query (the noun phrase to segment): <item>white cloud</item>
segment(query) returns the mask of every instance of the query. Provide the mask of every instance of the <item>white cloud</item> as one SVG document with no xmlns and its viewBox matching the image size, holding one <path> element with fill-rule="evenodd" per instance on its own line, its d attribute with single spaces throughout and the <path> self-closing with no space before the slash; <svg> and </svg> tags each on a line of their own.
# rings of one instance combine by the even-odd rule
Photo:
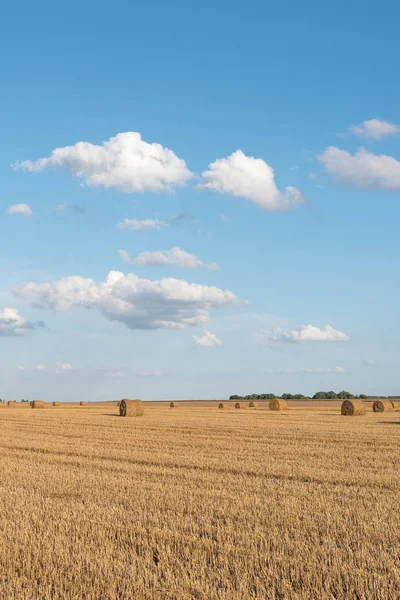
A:
<svg viewBox="0 0 400 600">
<path fill-rule="evenodd" d="M 383 155 L 376 155 L 367 151 L 365 148 L 360 148 L 353 156 L 348 152 L 333 146 L 326 149 L 319 157 L 327 172 L 340 182 L 346 184 L 352 185 L 364 189 L 375 189 L 400 190 L 400 162 L 391 156 Z"/>
<path fill-rule="evenodd" d="M 207 264 L 202 261 L 196 256 L 188 253 L 177 247 L 164 251 L 144 252 L 132 259 L 127 252 L 123 250 L 119 250 L 118 252 L 123 261 L 130 264 L 134 264 L 144 266 L 159 266 L 172 265 L 190 269 L 203 267 L 211 271 L 220 269 L 216 263 Z"/>
<path fill-rule="evenodd" d="M 348 335 L 340 331 L 335 329 L 329 325 L 321 328 L 309 324 L 299 328 L 298 330 L 286 331 L 277 328 L 272 331 L 273 335 L 271 339 L 274 341 L 299 342 L 313 341 L 320 342 L 347 341 L 350 339 Z"/>
<path fill-rule="evenodd" d="M 6 307 L 2 310 L 0 310 L 0 336 L 22 336 L 29 330 L 40 328 L 45 326 L 44 322 L 40 321 L 32 322 L 26 321 L 25 318 L 20 315 L 18 309 L 14 308 Z"/>
<path fill-rule="evenodd" d="M 196 187 L 214 190 L 223 194 L 230 194 L 250 200 L 265 210 L 275 211 L 291 209 L 306 202 L 305 198 L 297 188 L 289 186 L 285 188 L 285 192 L 281 193 L 276 187 L 273 169 L 263 159 L 246 156 L 240 149 L 226 158 L 218 159 L 209 165 L 209 170 L 202 173 L 202 183 Z"/>
<path fill-rule="evenodd" d="M 33 162 L 29 160 L 12 164 L 13 169 L 19 169 L 32 172 L 40 172 L 50 168 L 66 168 L 70 170 L 73 176 L 83 179 L 86 184 L 92 187 L 116 188 L 120 191 L 130 193 L 149 191 L 156 192 L 166 191 L 171 193 L 175 187 L 183 185 L 193 176 L 188 169 L 184 160 L 177 157 L 173 151 L 156 143 L 146 143 L 138 132 L 122 132 L 99 145 L 81 141 L 72 146 L 57 148 L 46 158 L 41 158 Z"/>
<path fill-rule="evenodd" d="M 360 125 L 350 127 L 350 131 L 357 136 L 372 140 L 379 140 L 387 136 L 400 134 L 400 128 L 398 125 L 379 119 L 364 120 Z"/>
<path fill-rule="evenodd" d="M 370 367 L 374 367 L 376 366 L 376 362 L 373 360 L 367 359 L 369 360 L 364 360 L 363 363 L 365 366 Z"/>
<path fill-rule="evenodd" d="M 75 368 L 69 363 L 65 363 L 57 360 L 56 365 L 56 374 L 69 374 L 75 371 Z"/>
<path fill-rule="evenodd" d="M 291 374 L 295 373 L 316 374 L 341 373 L 345 373 L 347 371 L 342 367 L 338 366 L 334 368 L 302 368 L 296 369 L 288 368 L 283 371 L 284 373 Z"/>
<path fill-rule="evenodd" d="M 138 369 L 135 374 L 141 377 L 161 377 L 163 374 L 161 370 L 159 369 Z"/>
<path fill-rule="evenodd" d="M 66 212 L 68 211 L 78 213 L 84 213 L 85 209 L 78 205 L 74 204 L 69 204 L 66 202 L 64 202 L 57 205 L 56 206 L 54 210 L 57 212 Z"/>
<path fill-rule="evenodd" d="M 125 218 L 123 222 L 117 224 L 117 228 L 121 230 L 144 231 L 155 230 L 159 230 L 163 227 L 169 226 L 167 222 L 156 219 L 147 219 L 141 220 L 133 219 L 129 219 Z"/>
<path fill-rule="evenodd" d="M 33 211 L 32 210 L 28 204 L 16 204 L 9 207 L 6 212 L 10 215 L 18 215 L 28 217 L 33 215 Z"/>
<path fill-rule="evenodd" d="M 199 337 L 195 335 L 193 337 L 194 345 L 201 347 L 214 347 L 222 345 L 224 343 L 219 339 L 218 339 L 216 335 L 207 330 L 205 330 L 203 335 Z"/>
<path fill-rule="evenodd" d="M 17 370 L 23 372 L 46 372 L 46 368 L 45 365 L 41 364 L 38 364 L 32 368 L 30 367 L 25 367 L 21 365 L 17 366 Z"/>
<path fill-rule="evenodd" d="M 189 283 L 185 281 L 172 278 L 163 278 L 159 280 L 142 279 L 132 273 L 126 275 L 117 271 L 111 271 L 105 281 L 97 284 L 94 280 L 77 276 L 67 277 L 55 282 L 37 284 L 32 282 L 19 285 L 13 290 L 16 295 L 29 301 L 36 307 L 49 308 L 65 312 L 73 307 L 82 307 L 88 309 L 97 309 L 107 319 L 122 323 L 131 329 L 179 329 L 207 322 L 210 308 L 221 307 L 239 302 L 238 298 L 230 291 L 211 286 Z"/>
<path fill-rule="evenodd" d="M 225 222 L 229 221 L 229 217 L 226 215 L 222 213 L 219 216 L 221 220 Z"/>
</svg>

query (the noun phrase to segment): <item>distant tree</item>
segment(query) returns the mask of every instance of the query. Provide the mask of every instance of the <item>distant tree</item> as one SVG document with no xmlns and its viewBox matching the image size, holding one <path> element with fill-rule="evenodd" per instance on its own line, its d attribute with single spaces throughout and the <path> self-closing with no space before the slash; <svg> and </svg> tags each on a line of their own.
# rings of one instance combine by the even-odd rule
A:
<svg viewBox="0 0 400 600">
<path fill-rule="evenodd" d="M 337 397 L 340 399 L 350 399 L 354 397 L 354 395 L 349 392 L 342 390 L 342 391 L 338 393 Z"/>
<path fill-rule="evenodd" d="M 282 394 L 281 398 L 286 400 L 291 399 L 293 398 L 292 394 L 288 393 L 283 393 L 285 394 Z"/>
<path fill-rule="evenodd" d="M 359 398 L 362 399 L 366 399 L 368 396 L 364 394 L 359 394 Z"/>
<path fill-rule="evenodd" d="M 320 392 L 315 393 L 312 399 L 327 399 L 327 392 L 322 391 L 318 391 Z"/>
<path fill-rule="evenodd" d="M 229 398 L 229 400 L 237 400 L 242 399 L 242 396 L 236 395 L 231 395 Z"/>
</svg>

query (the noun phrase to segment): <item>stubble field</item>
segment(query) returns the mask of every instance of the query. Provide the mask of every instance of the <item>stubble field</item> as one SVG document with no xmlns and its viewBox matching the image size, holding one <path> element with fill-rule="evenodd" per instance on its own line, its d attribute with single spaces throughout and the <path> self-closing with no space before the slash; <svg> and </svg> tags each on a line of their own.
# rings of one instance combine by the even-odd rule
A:
<svg viewBox="0 0 400 600">
<path fill-rule="evenodd" d="M 77 406 L 32 410 L 26 407 L 0 408 L 0 598 L 95 600 L 133 599 L 164 600 L 331 599 L 395 599 L 400 597 L 400 535 L 399 484 L 400 412 L 373 414 L 370 410 L 365 417 L 342 417 L 337 406 L 323 405 L 315 409 L 291 405 L 288 411 L 274 413 L 264 409 L 218 410 L 215 404 L 181 404 L 174 410 L 165 405 L 146 405 L 143 418 L 119 418 L 116 405 Z"/>
</svg>

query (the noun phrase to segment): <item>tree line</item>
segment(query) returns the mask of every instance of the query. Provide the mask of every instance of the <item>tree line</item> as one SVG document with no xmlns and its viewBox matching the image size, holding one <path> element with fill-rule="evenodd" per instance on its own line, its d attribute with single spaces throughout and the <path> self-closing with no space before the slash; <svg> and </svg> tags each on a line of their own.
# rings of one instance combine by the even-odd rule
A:
<svg viewBox="0 0 400 600">
<path fill-rule="evenodd" d="M 279 396 L 272 393 L 256 394 L 251 394 L 243 396 L 234 394 L 229 397 L 229 400 L 250 400 L 275 399 L 275 398 L 288 400 L 303 399 L 311 399 L 315 400 L 326 399 L 356 399 L 354 398 L 365 399 L 385 398 L 389 399 L 396 398 L 400 396 L 372 396 L 364 394 L 354 394 L 347 391 L 343 390 L 339 392 L 329 391 L 321 391 L 317 392 L 312 396 L 306 396 L 302 394 L 295 394 L 285 393 Z"/>
</svg>

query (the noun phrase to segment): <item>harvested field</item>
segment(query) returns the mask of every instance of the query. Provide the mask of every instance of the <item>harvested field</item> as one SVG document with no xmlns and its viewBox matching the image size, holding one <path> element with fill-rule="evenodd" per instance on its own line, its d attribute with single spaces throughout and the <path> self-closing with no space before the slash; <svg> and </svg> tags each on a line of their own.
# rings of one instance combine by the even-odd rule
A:
<svg viewBox="0 0 400 600">
<path fill-rule="evenodd" d="M 113 418 L 120 413 L 116 404 L 62 407 L 58 410 L 25 410 L 18 406 L 0 413 L 0 529 L 0 597 L 26 600 L 77 599 L 200 600 L 294 599 L 299 600 L 368 599 L 392 600 L 400 596 L 400 513 L 398 506 L 400 483 L 398 460 L 400 445 L 400 418 L 398 413 L 373 413 L 369 404 L 364 419 L 343 419 L 339 406 L 315 406 L 314 410 L 295 408 L 289 402 L 287 411 L 249 410 L 217 411 L 218 401 L 205 407 L 181 402 L 179 411 L 170 411 L 168 402 L 160 406 L 149 402 L 141 419 Z"/>
</svg>

